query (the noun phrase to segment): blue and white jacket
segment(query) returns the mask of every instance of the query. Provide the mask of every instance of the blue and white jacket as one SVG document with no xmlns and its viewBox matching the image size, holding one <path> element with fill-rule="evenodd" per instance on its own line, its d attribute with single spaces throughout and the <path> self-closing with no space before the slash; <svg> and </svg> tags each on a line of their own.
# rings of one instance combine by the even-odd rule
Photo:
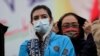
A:
<svg viewBox="0 0 100 56">
<path fill-rule="evenodd" d="M 75 53 L 74 48 L 72 44 L 70 39 L 66 36 L 60 35 L 58 35 L 53 32 L 52 32 L 49 38 L 50 38 L 49 42 L 45 49 L 44 50 L 44 56 L 75 56 Z M 29 56 L 27 46 L 27 42 L 28 44 L 29 40 L 26 40 L 25 42 L 21 44 L 19 54 L 19 56 Z"/>
</svg>

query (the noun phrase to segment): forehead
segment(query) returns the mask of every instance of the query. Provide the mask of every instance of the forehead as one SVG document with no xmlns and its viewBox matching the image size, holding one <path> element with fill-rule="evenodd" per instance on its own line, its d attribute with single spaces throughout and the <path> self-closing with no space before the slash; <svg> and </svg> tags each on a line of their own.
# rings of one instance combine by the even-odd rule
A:
<svg viewBox="0 0 100 56">
<path fill-rule="evenodd" d="M 35 10 L 33 14 L 31 15 L 33 16 L 45 14 L 48 14 L 46 10 L 42 8 L 41 9 Z"/>
<path fill-rule="evenodd" d="M 62 23 L 66 23 L 77 22 L 78 23 L 77 19 L 72 15 L 68 15 L 70 16 L 65 16 L 62 21 Z"/>
</svg>

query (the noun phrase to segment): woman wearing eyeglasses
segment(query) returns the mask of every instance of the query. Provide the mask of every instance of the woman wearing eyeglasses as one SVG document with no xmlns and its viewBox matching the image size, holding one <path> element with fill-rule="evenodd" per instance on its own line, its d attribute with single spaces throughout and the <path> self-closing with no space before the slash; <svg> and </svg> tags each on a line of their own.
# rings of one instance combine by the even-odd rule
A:
<svg viewBox="0 0 100 56">
<path fill-rule="evenodd" d="M 91 33 L 91 27 L 89 26 L 90 27 L 86 27 L 88 26 L 88 22 L 83 18 L 74 13 L 67 13 L 63 15 L 58 22 L 58 26 L 57 24 L 59 30 L 58 34 L 69 36 L 74 46 L 76 54 L 76 56 L 97 56 L 97 52 L 95 43 L 94 42 L 93 37 Z M 85 38 L 85 37 L 84 33 L 86 33 L 87 37 L 86 41 Z"/>
</svg>

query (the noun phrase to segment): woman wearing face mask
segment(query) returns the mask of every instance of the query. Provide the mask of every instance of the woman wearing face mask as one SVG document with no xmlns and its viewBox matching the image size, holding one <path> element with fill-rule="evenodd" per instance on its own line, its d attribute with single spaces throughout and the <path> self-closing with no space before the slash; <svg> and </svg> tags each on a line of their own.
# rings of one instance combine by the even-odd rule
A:
<svg viewBox="0 0 100 56">
<path fill-rule="evenodd" d="M 90 31 L 90 28 L 92 27 L 86 27 L 88 26 L 87 21 L 83 18 L 79 16 L 74 13 L 67 13 L 63 15 L 58 22 L 58 27 L 59 31 L 58 34 L 69 36 L 72 42 L 75 49 L 76 55 L 77 56 L 97 56 L 97 52 L 95 43 L 93 39 L 93 37 Z M 85 31 L 87 35 L 87 39 L 85 41 L 85 36 L 84 35 Z"/>
<path fill-rule="evenodd" d="M 72 44 L 70 40 L 67 36 L 58 35 L 51 31 L 52 27 L 52 24 L 53 20 L 51 12 L 49 8 L 44 5 L 39 5 L 37 6 L 32 10 L 31 15 L 31 23 L 33 27 L 34 31 L 35 29 L 35 35 L 37 36 L 33 36 L 33 39 L 29 40 L 27 40 L 23 43 L 22 44 L 20 47 L 20 49 L 19 56 L 75 56 L 74 49 Z"/>
</svg>

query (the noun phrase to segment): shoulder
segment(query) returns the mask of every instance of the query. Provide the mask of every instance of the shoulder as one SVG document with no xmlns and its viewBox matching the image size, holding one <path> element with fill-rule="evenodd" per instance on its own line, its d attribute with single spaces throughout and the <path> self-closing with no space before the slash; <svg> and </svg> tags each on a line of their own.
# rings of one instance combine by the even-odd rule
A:
<svg viewBox="0 0 100 56">
<path fill-rule="evenodd" d="M 61 35 L 54 33 L 55 34 L 54 39 L 62 41 L 66 41 L 66 42 L 70 41 L 70 38 L 68 36 L 62 35 Z"/>
<path fill-rule="evenodd" d="M 57 35 L 58 38 L 64 40 L 70 40 L 68 36 L 62 35 Z"/>
<path fill-rule="evenodd" d="M 29 41 L 30 40 L 26 40 L 23 42 L 22 43 L 20 46 L 26 46 Z"/>
</svg>

